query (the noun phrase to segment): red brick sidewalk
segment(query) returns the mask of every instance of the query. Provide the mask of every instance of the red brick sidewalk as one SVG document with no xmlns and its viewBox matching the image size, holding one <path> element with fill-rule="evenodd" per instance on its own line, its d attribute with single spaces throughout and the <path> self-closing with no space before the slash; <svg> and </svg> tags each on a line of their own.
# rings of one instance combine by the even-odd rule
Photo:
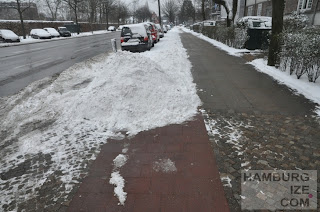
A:
<svg viewBox="0 0 320 212">
<path fill-rule="evenodd" d="M 91 167 L 89 175 L 83 182 L 70 204 L 68 211 L 77 212 L 81 211 L 94 212 L 132 211 L 143 212 L 165 212 L 194 211 L 201 212 L 212 211 L 223 212 L 229 210 L 213 153 L 201 115 L 197 115 L 194 120 L 182 125 L 172 125 L 143 132 L 132 138 L 119 141 L 113 140 L 104 145 L 101 152 Z M 127 192 L 127 199 L 124 206 L 118 205 L 119 200 L 113 194 L 114 186 L 109 184 L 109 181 L 113 166 L 113 160 L 117 155 L 121 153 L 125 143 L 129 143 L 129 150 L 127 154 L 129 158 L 126 164 L 120 169 L 120 173 L 125 180 L 125 184 L 124 191 Z M 154 162 L 159 161 L 159 159 L 169 159 L 175 163 L 177 171 L 168 173 L 162 172 L 158 172 L 153 169 Z"/>
</svg>

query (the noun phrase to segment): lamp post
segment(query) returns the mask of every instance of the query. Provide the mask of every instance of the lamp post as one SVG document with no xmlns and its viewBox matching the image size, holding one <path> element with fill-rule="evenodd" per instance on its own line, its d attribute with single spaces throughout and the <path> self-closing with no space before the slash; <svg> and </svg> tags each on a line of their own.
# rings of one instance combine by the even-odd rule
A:
<svg viewBox="0 0 320 212">
<path fill-rule="evenodd" d="M 160 1 L 161 0 L 158 0 L 158 4 L 159 16 L 159 20 L 160 26 L 162 24 L 161 15 Z"/>
</svg>

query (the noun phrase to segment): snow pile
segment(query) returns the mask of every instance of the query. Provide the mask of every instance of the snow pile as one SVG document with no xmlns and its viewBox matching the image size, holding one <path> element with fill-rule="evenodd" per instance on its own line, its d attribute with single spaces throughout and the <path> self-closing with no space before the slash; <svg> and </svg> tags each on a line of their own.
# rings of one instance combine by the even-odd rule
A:
<svg viewBox="0 0 320 212">
<path fill-rule="evenodd" d="M 215 40 L 208 37 L 200 33 L 195 32 L 191 30 L 184 28 L 180 28 L 184 31 L 198 37 L 199 38 L 210 43 L 216 47 L 226 52 L 230 55 L 234 56 L 241 57 L 243 53 L 247 53 L 250 52 L 249 50 L 245 49 L 238 49 L 227 46 L 227 45 Z"/>
<path fill-rule="evenodd" d="M 48 42 L 56 40 L 71 39 L 75 38 L 76 37 L 84 37 L 94 35 L 111 33 L 111 31 L 103 30 L 97 30 L 99 31 L 83 32 L 79 34 L 75 33 L 72 33 L 72 37 L 65 37 L 53 38 L 49 40 L 38 39 L 34 39 L 29 36 L 27 36 L 25 40 L 23 37 L 24 36 L 19 36 L 20 40 L 20 43 L 0 43 L 0 47 L 14 46 L 29 43 L 47 42 Z"/>
<path fill-rule="evenodd" d="M 117 172 L 113 172 L 111 175 L 110 184 L 112 184 L 116 186 L 114 190 L 115 194 L 117 195 L 121 205 L 124 205 L 126 199 L 127 193 L 123 191 L 124 185 L 125 184 L 124 181 L 123 177 L 120 174 L 118 170 Z"/>
<path fill-rule="evenodd" d="M 308 82 L 308 79 L 304 76 L 300 78 L 302 79 L 297 79 L 294 75 L 290 75 L 286 72 L 283 72 L 276 68 L 267 65 L 267 61 L 263 59 L 256 59 L 249 63 L 255 67 L 257 71 L 267 74 L 277 81 L 278 83 L 283 84 L 284 84 L 290 88 L 296 93 L 304 95 L 305 97 L 318 104 L 320 104 L 320 82 L 312 83 Z M 319 117 L 320 115 L 320 108 L 318 107 L 316 111 Z"/>
<path fill-rule="evenodd" d="M 167 173 L 172 172 L 176 172 L 177 170 L 177 169 L 174 162 L 169 159 L 159 159 L 159 161 L 154 162 L 153 167 L 153 168 L 156 172 L 160 172 L 159 171 Z"/>
<path fill-rule="evenodd" d="M 57 170 L 62 172 L 63 176 L 53 175 L 59 178 L 65 186 L 72 187 L 80 177 L 89 160 L 94 160 L 99 151 L 102 144 L 110 137 L 123 137 L 123 131 L 130 135 L 134 135 L 141 131 L 172 124 L 179 124 L 193 117 L 197 112 L 197 108 L 201 102 L 196 93 L 196 89 L 191 73 L 191 64 L 181 42 L 178 31 L 172 30 L 152 51 L 141 54 L 120 51 L 116 54 L 99 56 L 85 62 L 75 65 L 62 73 L 50 84 L 41 84 L 47 80 L 34 83 L 18 94 L 8 98 L 1 99 L 0 116 L 1 120 L 0 128 L 3 132 L 0 153 L 0 173 L 8 172 L 27 160 L 31 159 L 40 153 L 48 156 L 50 163 L 38 164 L 33 164 L 34 170 L 27 170 L 24 175 L 0 181 L 0 188 L 3 194 L 0 199 L 0 205 L 9 203 L 18 196 L 28 199 L 25 188 L 17 189 L 10 187 L 5 187 L 5 183 L 19 185 L 26 179 L 34 179 L 31 186 L 33 190 L 30 195 L 34 196 L 35 188 L 40 187 L 47 178 Z M 46 167 L 45 171 L 39 168 L 40 164 Z"/>
</svg>

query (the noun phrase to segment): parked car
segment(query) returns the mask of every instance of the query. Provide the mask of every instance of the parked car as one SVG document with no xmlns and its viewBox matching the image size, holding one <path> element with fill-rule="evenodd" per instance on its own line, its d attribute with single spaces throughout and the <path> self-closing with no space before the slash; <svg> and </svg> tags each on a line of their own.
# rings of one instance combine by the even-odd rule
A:
<svg viewBox="0 0 320 212">
<path fill-rule="evenodd" d="M 216 21 L 206 20 L 207 21 L 203 21 L 203 26 L 216 26 Z"/>
<path fill-rule="evenodd" d="M 168 33 L 166 32 L 168 31 L 166 26 L 164 24 L 162 27 L 164 33 Z"/>
<path fill-rule="evenodd" d="M 149 26 L 149 30 L 150 30 L 152 35 L 153 43 L 152 45 L 154 46 L 154 44 L 158 42 L 160 38 L 159 37 L 155 24 L 151 22 L 147 22 L 145 23 Z"/>
<path fill-rule="evenodd" d="M 50 32 L 51 38 L 61 37 L 60 36 L 60 35 L 58 31 L 56 29 L 52 28 L 44 28 L 44 30 L 46 30 L 49 34 Z"/>
<path fill-rule="evenodd" d="M 163 29 L 162 29 L 160 24 L 156 24 L 156 27 L 158 31 L 159 37 L 162 38 L 164 37 L 164 34 Z"/>
<path fill-rule="evenodd" d="M 5 29 L 0 29 L 0 40 L 4 42 L 20 42 L 20 40 L 18 36 L 19 35 L 16 35 L 13 31 Z"/>
<path fill-rule="evenodd" d="M 71 37 L 71 32 L 65 27 L 58 27 L 58 31 L 60 35 L 60 36 L 65 37 Z"/>
<path fill-rule="evenodd" d="M 166 25 L 168 31 L 171 30 L 171 25 Z"/>
<path fill-rule="evenodd" d="M 271 17 L 261 16 L 246 16 L 241 18 L 237 21 L 237 25 L 240 26 L 244 26 L 249 28 L 250 29 L 267 29 L 271 30 L 272 26 L 272 19 Z"/>
<path fill-rule="evenodd" d="M 30 36 L 35 39 L 51 39 L 51 34 L 46 31 L 47 30 L 41 29 L 32 29 L 30 32 Z"/>
<path fill-rule="evenodd" d="M 150 50 L 152 47 L 153 42 L 152 35 L 151 31 L 149 29 L 149 25 L 145 24 L 135 24 L 127 25 L 123 26 L 121 33 L 121 40 L 120 38 L 121 44 L 121 49 L 124 50 L 131 51 L 135 51 L 142 52 L 140 51 Z"/>
<path fill-rule="evenodd" d="M 121 31 L 123 27 L 123 25 L 121 25 L 116 29 L 119 30 Z"/>
<path fill-rule="evenodd" d="M 108 29 L 108 31 L 116 31 L 116 27 L 114 26 L 109 26 Z"/>
</svg>

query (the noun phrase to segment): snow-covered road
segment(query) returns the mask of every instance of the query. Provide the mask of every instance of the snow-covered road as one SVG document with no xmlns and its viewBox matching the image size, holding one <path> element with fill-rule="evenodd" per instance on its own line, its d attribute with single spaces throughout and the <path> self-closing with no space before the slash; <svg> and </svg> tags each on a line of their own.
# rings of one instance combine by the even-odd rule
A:
<svg viewBox="0 0 320 212">
<path fill-rule="evenodd" d="M 196 93 L 196 88 L 191 73 L 191 64 L 181 42 L 178 29 L 172 29 L 151 51 L 142 53 L 119 52 L 109 55 L 104 54 L 75 65 L 62 73 L 55 79 L 45 79 L 35 82 L 16 95 L 0 99 L 1 138 L 0 142 L 0 187 L 2 194 L 0 198 L 0 208 L 7 210 L 21 209 L 28 204 L 39 204 L 38 200 L 43 198 L 47 208 L 53 206 L 58 199 L 68 199 L 68 194 L 86 172 L 89 161 L 95 159 L 101 146 L 106 143 L 108 138 L 121 137 L 125 134 L 134 135 L 141 131 L 176 123 L 181 123 L 193 117 L 197 112 L 197 108 L 201 103 Z M 59 183 L 48 192 L 48 182 L 53 179 Z"/>
</svg>

